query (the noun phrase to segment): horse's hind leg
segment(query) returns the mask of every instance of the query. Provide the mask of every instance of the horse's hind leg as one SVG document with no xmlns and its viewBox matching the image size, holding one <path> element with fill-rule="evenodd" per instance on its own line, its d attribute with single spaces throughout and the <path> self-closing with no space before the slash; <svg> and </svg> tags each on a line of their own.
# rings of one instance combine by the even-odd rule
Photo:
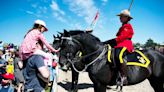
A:
<svg viewBox="0 0 164 92">
<path fill-rule="evenodd" d="M 155 92 L 164 92 L 164 81 L 163 80 L 159 80 L 159 78 L 151 77 L 148 79 Z"/>
<path fill-rule="evenodd" d="M 106 92 L 106 88 L 107 86 L 100 83 L 94 83 L 94 92 Z"/>
</svg>

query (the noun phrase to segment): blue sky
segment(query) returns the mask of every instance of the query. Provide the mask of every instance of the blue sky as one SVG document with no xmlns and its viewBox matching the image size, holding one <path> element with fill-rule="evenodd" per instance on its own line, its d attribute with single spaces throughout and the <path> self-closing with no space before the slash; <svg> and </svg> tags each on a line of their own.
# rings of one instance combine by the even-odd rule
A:
<svg viewBox="0 0 164 92">
<path fill-rule="evenodd" d="M 0 40 L 9 43 L 9 42 L 14 43 L 18 45 L 22 42 L 24 36 L 29 29 L 32 28 L 33 23 L 36 19 L 40 19 L 44 20 L 47 24 L 49 31 L 44 34 L 49 43 L 53 41 L 53 34 L 57 35 L 57 31 L 63 32 L 63 29 L 80 29 L 84 30 L 89 26 L 95 15 L 98 9 L 100 13 L 100 17 L 94 30 L 93 34 L 99 38 L 103 41 L 114 38 L 121 24 L 118 17 L 116 16 L 120 11 L 129 7 L 131 0 L 1 0 L 0 7 Z M 151 37 L 155 42 L 159 43 L 163 43 L 164 41 L 164 0 L 135 0 L 131 9 L 131 14 L 134 19 L 130 21 L 134 28 L 135 34 L 132 40 L 135 44 L 136 42 L 145 43 Z"/>
</svg>

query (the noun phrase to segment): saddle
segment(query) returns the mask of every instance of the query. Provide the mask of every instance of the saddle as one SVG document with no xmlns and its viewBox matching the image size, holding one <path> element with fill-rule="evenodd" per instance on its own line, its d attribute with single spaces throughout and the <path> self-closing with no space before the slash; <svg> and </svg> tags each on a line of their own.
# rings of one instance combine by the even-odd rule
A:
<svg viewBox="0 0 164 92">
<path fill-rule="evenodd" d="M 150 61 L 141 51 L 137 50 L 135 50 L 135 51 L 127 55 L 123 58 L 122 58 L 125 63 L 126 61 L 126 65 L 131 66 L 129 65 L 134 66 L 138 66 L 146 68 L 149 66 L 150 62 Z M 108 43 L 107 45 L 107 50 L 108 48 L 107 54 L 107 58 L 109 63 L 113 63 L 113 67 L 116 67 L 116 63 L 114 59 L 114 48 L 112 48 Z M 80 57 L 82 56 L 82 52 L 79 51 L 77 55 Z"/>
<path fill-rule="evenodd" d="M 126 63 L 129 67 L 130 65 L 143 67 L 146 68 L 149 66 L 150 62 L 150 61 L 141 51 L 137 50 L 135 50 L 135 51 L 127 55 L 123 58 L 122 58 L 125 63 L 126 61 Z M 115 65 L 114 57 L 114 53 L 113 49 L 115 49 L 110 47 L 112 46 L 108 45 L 108 51 L 107 55 L 109 63 L 113 63 Z"/>
</svg>

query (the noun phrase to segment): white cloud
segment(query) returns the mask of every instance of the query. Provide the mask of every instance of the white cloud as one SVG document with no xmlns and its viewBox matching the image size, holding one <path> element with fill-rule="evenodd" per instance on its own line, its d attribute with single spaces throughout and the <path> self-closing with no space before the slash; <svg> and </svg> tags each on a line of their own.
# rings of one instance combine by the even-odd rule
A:
<svg viewBox="0 0 164 92">
<path fill-rule="evenodd" d="M 33 15 L 37 17 L 42 17 L 42 15 L 41 14 L 37 14 L 31 11 L 27 11 L 29 10 L 25 11 L 27 14 Z"/>
<path fill-rule="evenodd" d="M 45 4 L 44 0 L 43 0 L 39 3 L 40 2 L 34 2 L 30 0 L 28 1 L 30 4 L 32 9 L 29 11 L 30 10 L 25 10 L 26 13 L 32 15 L 36 17 L 40 17 L 49 18 L 45 15 L 47 14 L 47 10 L 48 10 L 46 6 L 44 5 L 42 5 L 40 4 L 44 2 Z"/>
<path fill-rule="evenodd" d="M 47 12 L 47 7 L 45 6 L 39 6 L 37 12 L 37 13 L 42 14 L 46 14 Z"/>
<path fill-rule="evenodd" d="M 94 30 L 93 28 L 94 32 L 92 33 L 96 34 L 97 37 L 99 37 L 99 34 L 103 34 L 103 36 L 106 31 L 104 33 L 105 28 L 104 30 L 104 24 L 107 22 L 103 19 L 105 19 L 102 12 L 100 12 L 102 11 L 97 8 L 99 7 L 96 7 L 94 0 L 62 0 L 66 3 L 64 4 L 68 4 L 69 6 L 70 11 L 71 11 L 77 15 L 78 16 L 84 18 L 84 19 L 88 26 L 85 28 L 84 27 L 84 25 L 79 25 L 84 23 L 79 23 L 77 22 L 73 24 L 73 28 L 76 28 L 83 29 L 85 30 L 91 23 L 93 20 L 97 11 L 98 9 L 100 14 L 100 15 L 96 25 L 95 26 Z M 77 21 L 79 21 L 78 19 Z"/>
<path fill-rule="evenodd" d="M 101 0 L 104 2 L 108 2 L 108 0 Z"/>
<path fill-rule="evenodd" d="M 65 15 L 65 12 L 59 8 L 58 4 L 54 1 L 53 0 L 50 6 L 52 9 L 53 10 L 60 13 L 60 14 Z"/>
<path fill-rule="evenodd" d="M 34 14 L 34 13 L 30 11 L 26 11 L 26 13 L 30 14 Z"/>
<path fill-rule="evenodd" d="M 69 5 L 69 9 L 76 14 L 78 15 L 76 16 L 84 17 L 85 20 L 87 24 L 90 24 L 94 17 L 98 9 L 94 4 L 94 1 L 92 0 L 64 0 L 66 3 L 67 4 Z"/>
<path fill-rule="evenodd" d="M 80 23 L 76 23 L 71 25 L 73 27 L 71 28 L 79 29 L 83 29 Z"/>
<path fill-rule="evenodd" d="M 109 1 L 107 0 L 100 0 L 102 1 L 102 5 L 107 5 L 105 4 Z"/>
<path fill-rule="evenodd" d="M 67 21 L 64 17 L 60 16 L 60 14 L 56 12 L 53 12 L 53 15 L 55 19 L 60 21 L 64 23 L 68 22 Z"/>
<path fill-rule="evenodd" d="M 60 8 L 56 2 L 52 0 L 51 4 L 50 5 L 50 6 L 53 11 L 53 15 L 55 18 L 55 19 L 60 21 L 64 23 L 68 22 L 67 21 L 64 17 L 65 13 L 64 11 L 60 9 Z"/>
<path fill-rule="evenodd" d="M 34 3 L 30 5 L 34 8 L 37 8 L 38 4 L 36 3 Z"/>
</svg>

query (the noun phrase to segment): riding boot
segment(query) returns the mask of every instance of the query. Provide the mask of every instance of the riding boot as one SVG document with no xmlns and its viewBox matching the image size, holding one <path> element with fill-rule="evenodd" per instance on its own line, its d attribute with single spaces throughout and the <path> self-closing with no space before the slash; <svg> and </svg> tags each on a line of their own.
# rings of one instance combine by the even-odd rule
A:
<svg viewBox="0 0 164 92">
<path fill-rule="evenodd" d="M 127 68 L 126 64 L 122 63 L 121 62 L 120 67 L 121 78 L 122 76 L 121 81 L 123 84 L 123 85 L 127 85 L 128 84 L 127 75 Z"/>
</svg>

